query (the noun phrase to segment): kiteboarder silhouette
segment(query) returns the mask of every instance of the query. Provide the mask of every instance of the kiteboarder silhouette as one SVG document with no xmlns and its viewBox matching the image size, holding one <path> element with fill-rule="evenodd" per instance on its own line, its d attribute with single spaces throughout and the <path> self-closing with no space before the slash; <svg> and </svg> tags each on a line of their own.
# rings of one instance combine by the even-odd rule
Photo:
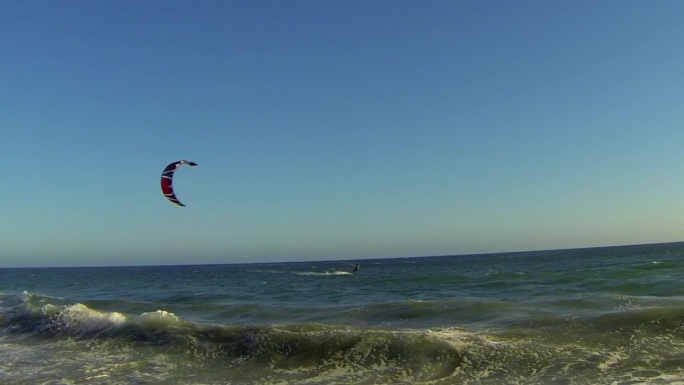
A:
<svg viewBox="0 0 684 385">
<path fill-rule="evenodd" d="M 352 274 L 354 274 L 358 271 L 360 266 L 359 263 L 356 263 L 356 264 L 352 272 Z"/>
</svg>

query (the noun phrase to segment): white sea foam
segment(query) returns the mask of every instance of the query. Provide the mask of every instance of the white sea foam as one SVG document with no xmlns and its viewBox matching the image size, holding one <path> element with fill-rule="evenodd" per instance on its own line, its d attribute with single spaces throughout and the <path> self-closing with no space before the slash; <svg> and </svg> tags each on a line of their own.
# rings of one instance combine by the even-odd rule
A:
<svg viewBox="0 0 684 385">
<path fill-rule="evenodd" d="M 153 312 L 145 312 L 140 315 L 140 320 L 146 324 L 161 327 L 177 324 L 182 322 L 181 318 L 170 312 L 162 310 L 158 310 Z"/>
<path fill-rule="evenodd" d="M 74 305 L 69 306 L 58 312 L 52 321 L 52 326 L 64 331 L 68 331 L 78 333 L 87 333 L 99 331 L 111 327 L 118 327 L 122 325 L 126 322 L 126 316 L 117 312 L 102 312 L 91 309 L 82 304 L 78 303 Z M 44 312 L 49 313 L 51 305 L 44 306 Z"/>
</svg>

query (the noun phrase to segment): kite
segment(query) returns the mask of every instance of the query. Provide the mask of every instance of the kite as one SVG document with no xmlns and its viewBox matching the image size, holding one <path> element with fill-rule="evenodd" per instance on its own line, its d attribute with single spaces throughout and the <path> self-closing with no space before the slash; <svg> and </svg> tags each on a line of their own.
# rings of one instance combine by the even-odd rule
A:
<svg viewBox="0 0 684 385">
<path fill-rule="evenodd" d="M 184 164 L 191 166 L 197 166 L 197 163 L 191 161 L 185 160 L 180 160 L 167 165 L 162 173 L 161 178 L 161 188 L 164 195 L 168 200 L 180 206 L 185 207 L 185 205 L 180 202 L 175 195 L 172 183 L 174 174 L 178 167 Z"/>
</svg>

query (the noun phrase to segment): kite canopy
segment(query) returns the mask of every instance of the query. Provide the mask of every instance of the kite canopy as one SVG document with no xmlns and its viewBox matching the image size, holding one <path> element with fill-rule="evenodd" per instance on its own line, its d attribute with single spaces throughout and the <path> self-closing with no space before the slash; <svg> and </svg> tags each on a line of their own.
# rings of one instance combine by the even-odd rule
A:
<svg viewBox="0 0 684 385">
<path fill-rule="evenodd" d="M 180 160 L 167 165 L 162 173 L 161 178 L 161 188 L 164 195 L 170 201 L 180 206 L 186 206 L 180 202 L 175 195 L 172 183 L 174 174 L 177 168 L 184 164 L 191 166 L 197 166 L 197 163 L 191 161 L 185 160 Z"/>
</svg>

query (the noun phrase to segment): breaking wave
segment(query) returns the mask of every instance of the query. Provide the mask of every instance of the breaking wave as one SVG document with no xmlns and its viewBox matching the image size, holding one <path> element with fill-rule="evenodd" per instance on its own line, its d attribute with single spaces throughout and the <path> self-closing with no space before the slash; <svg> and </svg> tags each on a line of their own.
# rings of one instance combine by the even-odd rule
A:
<svg viewBox="0 0 684 385">
<path fill-rule="evenodd" d="M 225 383 L 225 378 L 233 378 L 233 383 L 402 384 L 422 383 L 441 384 L 481 383 L 578 384 L 621 382 L 676 383 L 680 367 L 684 366 L 684 356 L 676 352 L 684 351 L 684 308 L 635 309 L 597 316 L 587 320 L 542 318 L 528 324 L 502 329 L 471 330 L 460 328 L 401 329 L 314 323 L 259 325 L 228 325 L 190 322 L 175 314 L 160 309 L 134 314 L 97 310 L 80 303 L 62 303 L 60 299 L 24 293 L 20 295 L 0 295 L 0 343 L 24 344 L 39 347 L 44 353 L 52 349 L 56 358 L 71 349 L 70 357 L 83 357 L 73 367 L 87 367 L 95 362 L 119 362 L 97 374 L 102 384 L 130 382 L 130 368 L 120 366 L 122 351 L 127 362 L 144 362 L 148 365 L 164 365 L 156 377 L 138 379 L 146 383 L 164 383 L 172 380 L 176 384 Z M 0 383 L 30 383 L 34 380 L 14 381 L 0 369 Z M 80 377 L 83 383 L 94 375 L 88 373 Z M 60 361 L 55 367 L 64 367 L 66 361 Z"/>
<path fill-rule="evenodd" d="M 450 343 L 428 333 L 410 331 L 374 329 L 313 323 L 290 325 L 220 325 L 189 322 L 174 314 L 163 310 L 150 311 L 137 315 L 98 311 L 80 303 L 60 305 L 45 303 L 49 298 L 25 294 L 22 299 L 3 297 L 0 324 L 4 337 L 48 341 L 72 341 L 78 343 L 107 345 L 113 351 L 119 346 L 159 349 L 203 366 L 212 360 L 216 366 L 235 369 L 260 368 L 252 373 L 241 373 L 244 381 L 264 382 L 264 373 L 277 373 L 279 378 L 294 382 L 324 375 L 328 381 L 354 382 L 372 373 L 394 381 L 414 382 L 435 380 L 449 376 L 464 363 L 466 356 L 463 351 Z"/>
</svg>

